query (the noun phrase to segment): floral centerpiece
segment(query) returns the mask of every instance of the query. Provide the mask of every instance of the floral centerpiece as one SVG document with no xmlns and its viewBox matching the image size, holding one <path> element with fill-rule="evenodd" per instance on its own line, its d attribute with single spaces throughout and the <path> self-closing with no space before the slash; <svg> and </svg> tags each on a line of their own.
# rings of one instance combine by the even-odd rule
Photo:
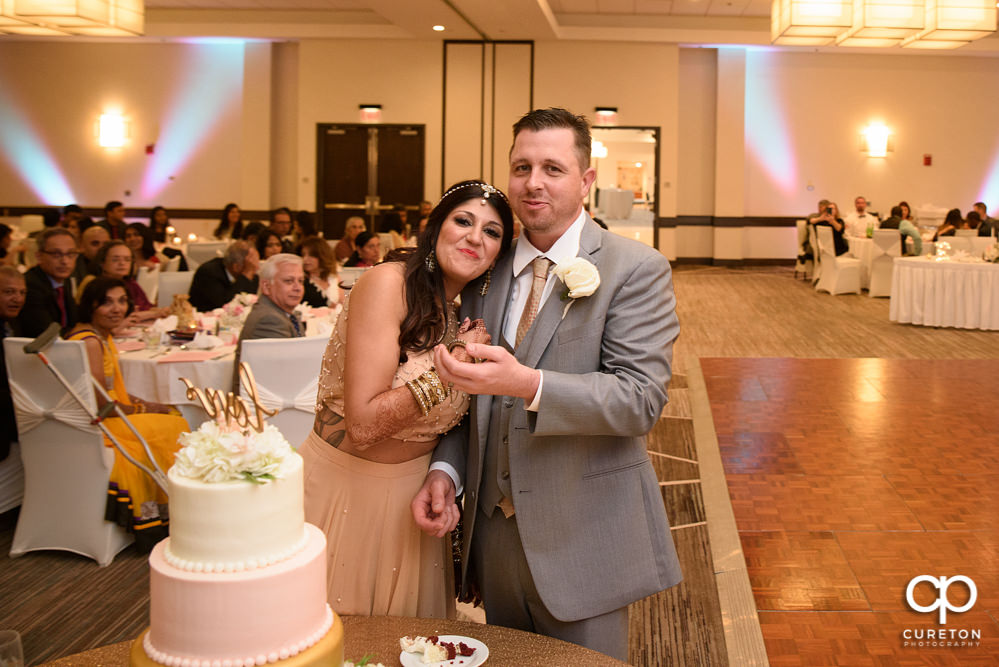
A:
<svg viewBox="0 0 999 667">
<path fill-rule="evenodd" d="M 177 453 L 174 466 L 175 473 L 185 477 L 211 483 L 241 480 L 263 483 L 285 476 L 288 463 L 293 450 L 288 442 L 275 426 L 268 424 L 259 432 L 251 428 L 242 428 L 231 422 L 205 421 L 196 432 L 185 433 L 180 436 L 180 441 L 183 446 Z"/>
<path fill-rule="evenodd" d="M 999 263 L 999 241 L 986 249 L 983 254 L 983 259 L 987 262 L 995 263 Z"/>
<path fill-rule="evenodd" d="M 221 327 L 234 328 L 241 328 L 249 314 L 250 311 L 257 301 L 257 295 L 243 292 L 238 294 L 229 302 L 215 311 L 219 318 L 218 322 Z"/>
</svg>

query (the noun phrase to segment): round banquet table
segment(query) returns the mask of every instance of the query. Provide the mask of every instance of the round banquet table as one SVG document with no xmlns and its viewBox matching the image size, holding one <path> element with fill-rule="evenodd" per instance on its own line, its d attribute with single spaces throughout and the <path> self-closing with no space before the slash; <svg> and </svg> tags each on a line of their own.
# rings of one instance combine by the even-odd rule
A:
<svg viewBox="0 0 999 667">
<path fill-rule="evenodd" d="M 365 654 L 373 654 L 373 662 L 380 662 L 390 667 L 399 665 L 399 638 L 406 635 L 461 635 L 475 638 L 483 642 L 489 649 L 488 665 L 516 665 L 520 667 L 560 665 L 572 665 L 576 667 L 602 667 L 627 664 L 583 647 L 548 637 L 502 627 L 469 622 L 419 618 L 343 616 L 345 639 L 345 659 L 360 660 Z M 45 665 L 52 667 L 127 667 L 131 641 L 126 641 L 62 658 Z"/>
<path fill-rule="evenodd" d="M 972 329 L 999 330 L 999 264 L 982 262 L 937 261 L 928 257 L 898 258 L 894 260 L 889 316 L 891 321 L 921 325 Z"/>
<path fill-rule="evenodd" d="M 125 385 L 130 393 L 145 400 L 173 405 L 195 404 L 186 395 L 186 387 L 179 378 L 189 378 L 196 388 L 210 387 L 227 391 L 231 387 L 235 346 L 224 346 L 211 351 L 196 351 L 208 358 L 171 362 L 163 360 L 182 351 L 177 348 L 158 348 L 119 353 L 119 361 Z"/>
</svg>

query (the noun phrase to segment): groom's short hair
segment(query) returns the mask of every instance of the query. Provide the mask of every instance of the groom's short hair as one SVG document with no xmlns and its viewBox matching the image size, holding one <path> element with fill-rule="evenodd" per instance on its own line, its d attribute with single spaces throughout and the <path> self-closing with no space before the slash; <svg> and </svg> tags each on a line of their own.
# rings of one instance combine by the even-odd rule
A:
<svg viewBox="0 0 999 667">
<path fill-rule="evenodd" d="M 513 137 L 515 141 L 519 133 L 526 130 L 536 132 L 548 129 L 570 129 L 575 134 L 575 148 L 581 171 L 585 171 L 589 166 L 591 154 L 591 139 L 589 123 L 584 116 L 574 114 L 567 110 L 560 108 L 535 109 L 522 117 L 513 125 Z"/>
</svg>

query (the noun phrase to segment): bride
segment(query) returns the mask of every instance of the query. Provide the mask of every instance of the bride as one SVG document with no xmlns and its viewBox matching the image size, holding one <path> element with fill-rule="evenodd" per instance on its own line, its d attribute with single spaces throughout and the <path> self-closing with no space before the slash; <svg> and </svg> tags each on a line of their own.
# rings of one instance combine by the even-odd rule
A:
<svg viewBox="0 0 999 667">
<path fill-rule="evenodd" d="M 432 348 L 439 343 L 447 344 L 461 360 L 470 361 L 464 353 L 463 343 L 489 340 L 482 321 L 457 323 L 455 299 L 468 282 L 478 280 L 485 295 L 496 260 L 510 248 L 514 223 L 507 199 L 498 189 L 479 181 L 463 181 L 450 188 L 430 214 L 428 225 L 416 248 L 401 248 L 362 276 L 349 293 L 326 350 L 321 369 L 314 430 L 299 450 L 305 461 L 305 519 L 325 531 L 328 543 L 328 602 L 339 614 L 438 617 L 453 615 L 454 602 L 450 542 L 425 535 L 412 520 L 410 502 L 422 484 L 439 436 L 457 424 L 468 409 L 469 397 L 442 384 L 433 367 Z M 451 528 L 458 522 L 457 514 L 448 517 Z"/>
</svg>

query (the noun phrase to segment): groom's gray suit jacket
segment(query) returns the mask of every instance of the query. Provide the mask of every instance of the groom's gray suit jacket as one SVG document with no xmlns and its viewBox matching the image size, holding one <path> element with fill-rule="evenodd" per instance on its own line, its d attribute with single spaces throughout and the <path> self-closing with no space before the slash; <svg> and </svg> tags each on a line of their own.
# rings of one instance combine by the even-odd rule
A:
<svg viewBox="0 0 999 667">
<path fill-rule="evenodd" d="M 439 443 L 434 459 L 448 462 L 463 476 L 465 517 L 463 586 L 468 585 L 468 550 L 475 530 L 481 489 L 492 481 L 482 479 L 487 442 L 508 437 L 509 476 L 518 529 L 536 587 L 551 614 L 562 621 L 573 621 L 606 613 L 680 582 L 681 575 L 657 479 L 646 450 L 645 437 L 660 417 L 671 372 L 672 344 L 679 331 L 669 264 L 659 251 L 605 231 L 588 218 L 581 233 L 579 255 L 596 265 L 602 282 L 593 295 L 575 300 L 562 317 L 568 301 L 560 299 L 566 288 L 557 283 L 515 355 L 522 364 L 545 371 L 538 412 L 527 412 L 522 398 L 474 396 L 468 418 Z M 471 283 L 462 294 L 462 316 L 483 317 L 495 345 L 500 343 L 512 276 L 513 250 L 496 264 L 487 298 L 479 295 L 481 280 Z M 493 401 L 502 401 L 499 420 L 490 421 Z M 505 433 L 488 434 L 500 424 L 509 424 Z"/>
</svg>

